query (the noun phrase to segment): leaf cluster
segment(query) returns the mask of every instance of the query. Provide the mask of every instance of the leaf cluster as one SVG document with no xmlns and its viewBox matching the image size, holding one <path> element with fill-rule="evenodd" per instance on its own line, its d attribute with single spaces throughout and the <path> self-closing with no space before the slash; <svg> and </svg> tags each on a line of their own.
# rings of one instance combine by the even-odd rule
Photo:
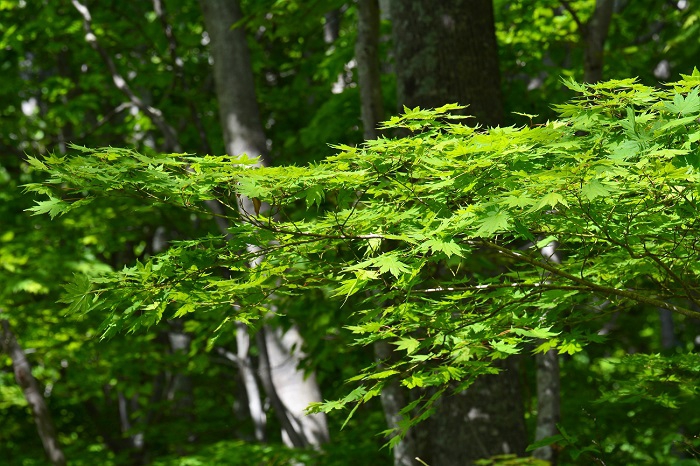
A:
<svg viewBox="0 0 700 466">
<path fill-rule="evenodd" d="M 560 119 L 527 127 L 477 128 L 466 126 L 449 113 L 460 108 L 451 104 L 434 110 L 410 109 L 386 123 L 384 128 L 410 130 L 408 137 L 370 141 L 359 147 L 336 146 L 337 154 L 311 166 L 260 168 L 247 158 L 175 155 L 148 157 L 130 151 L 110 149 L 87 150 L 76 156 L 32 159 L 32 165 L 51 174 L 48 183 L 27 188 L 50 197 L 33 208 L 35 213 L 60 214 L 100 197 L 137 196 L 155 203 L 172 203 L 201 214 L 203 201 L 219 200 L 228 209 L 222 214 L 233 224 L 228 235 L 181 242 L 159 256 L 98 280 L 77 282 L 67 297 L 76 311 L 110 310 L 103 329 L 108 336 L 124 328 L 134 329 L 193 312 L 214 312 L 222 322 L 238 319 L 251 322 L 275 307 L 271 303 L 314 290 L 336 298 L 347 314 L 347 326 L 361 346 L 384 340 L 394 345 L 401 357 L 395 362 L 381 361 L 350 380 L 358 387 L 343 399 L 311 408 L 327 411 L 373 399 L 391 379 L 407 387 L 435 387 L 436 395 L 408 406 L 403 431 L 429 414 L 432 402 L 452 383 L 465 390 L 478 376 L 498 372 L 492 362 L 537 346 L 535 351 L 557 350 L 571 355 L 599 336 L 583 330 L 580 324 L 632 308 L 665 308 L 685 317 L 698 318 L 700 266 L 698 228 L 700 73 L 696 71 L 664 89 L 651 88 L 629 79 L 589 85 L 565 82 L 579 96 L 557 108 Z M 237 209 L 237 200 L 246 198 L 270 207 L 248 212 Z"/>
</svg>

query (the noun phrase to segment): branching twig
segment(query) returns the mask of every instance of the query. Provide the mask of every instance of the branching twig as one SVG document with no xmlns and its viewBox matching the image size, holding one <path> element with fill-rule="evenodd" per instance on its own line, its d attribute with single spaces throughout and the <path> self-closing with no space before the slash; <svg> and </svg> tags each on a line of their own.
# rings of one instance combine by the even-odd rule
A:
<svg viewBox="0 0 700 466">
<path fill-rule="evenodd" d="M 83 26 L 86 34 L 85 37 L 86 42 L 101 56 L 107 67 L 111 75 L 113 81 L 118 90 L 127 96 L 130 102 L 146 114 L 161 131 L 164 137 L 166 148 L 172 151 L 181 152 L 181 148 L 176 136 L 175 130 L 167 122 L 164 118 L 162 112 L 158 109 L 148 105 L 137 95 L 133 91 L 127 82 L 119 72 L 114 62 L 107 52 L 100 44 L 92 28 L 92 19 L 91 14 L 88 8 L 77 0 L 71 0 L 73 5 L 83 18 Z"/>
<path fill-rule="evenodd" d="M 534 283 L 514 283 L 499 283 L 452 287 L 439 287 L 424 289 L 412 289 L 411 293 L 442 293 L 468 291 L 481 291 L 494 289 L 513 288 L 537 288 L 547 290 L 572 290 L 587 291 L 591 289 L 587 286 L 583 285 L 560 285 L 542 282 Z"/>
<path fill-rule="evenodd" d="M 568 0 L 560 0 L 561 5 L 570 13 L 573 19 L 576 24 L 578 29 L 581 34 L 585 34 L 586 26 L 582 22 L 576 12 L 573 8 Z"/>
<path fill-rule="evenodd" d="M 187 105 L 191 115 L 193 124 L 197 131 L 202 145 L 201 147 L 206 154 L 211 154 L 211 148 L 203 125 L 195 104 L 188 95 L 189 87 L 185 76 L 183 59 L 178 55 L 177 50 L 178 42 L 173 32 L 173 28 L 167 20 L 165 9 L 162 0 L 153 0 L 154 11 L 162 24 L 163 31 L 168 43 L 168 49 L 175 71 L 176 79 L 180 81 L 181 86 L 186 96 Z"/>
<path fill-rule="evenodd" d="M 700 312 L 694 311 L 690 309 L 672 304 L 665 301 L 641 294 L 630 290 L 626 290 L 598 284 L 571 274 L 563 270 L 548 263 L 536 260 L 516 251 L 513 251 L 488 240 L 482 240 L 481 243 L 488 248 L 496 250 L 508 257 L 546 270 L 557 276 L 561 277 L 583 286 L 592 291 L 604 294 L 617 296 L 641 303 L 648 304 L 657 307 L 665 308 L 671 311 L 696 319 L 700 319 Z"/>
</svg>

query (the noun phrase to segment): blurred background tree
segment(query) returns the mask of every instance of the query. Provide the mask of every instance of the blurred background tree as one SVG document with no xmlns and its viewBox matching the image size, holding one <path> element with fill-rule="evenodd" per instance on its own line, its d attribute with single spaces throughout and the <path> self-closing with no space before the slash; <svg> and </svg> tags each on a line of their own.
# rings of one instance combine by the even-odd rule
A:
<svg viewBox="0 0 700 466">
<path fill-rule="evenodd" d="M 129 265 L 166 249 L 169 241 L 221 233 L 211 209 L 194 216 L 167 205 L 150 206 L 135 199 L 97 203 L 53 220 L 25 213 L 34 203 L 20 186 L 40 178 L 25 161 L 25 154 L 69 154 L 71 143 L 89 147 L 131 147 L 143 153 L 178 152 L 214 155 L 252 149 L 235 141 L 255 141 L 255 154 L 265 154 L 269 164 L 306 164 L 334 153 L 329 144 L 357 144 L 373 135 L 368 125 L 397 112 L 402 105 L 438 106 L 451 101 L 467 104 L 482 124 L 524 124 L 520 111 L 531 115 L 533 124 L 556 116 L 551 106 L 572 96 L 560 79 L 595 80 L 637 76 L 645 84 L 660 85 L 697 66 L 700 5 L 694 0 L 550 0 L 441 2 L 438 9 L 431 2 L 299 1 L 241 1 L 235 17 L 205 14 L 217 2 L 15 1 L 0 1 L 0 126 L 0 314 L 25 354 L 50 412 L 58 442 L 70 464 L 184 464 L 186 458 L 205 464 L 412 464 L 413 459 L 379 449 L 386 440 L 369 434 L 387 428 L 381 404 L 364 406 L 341 431 L 342 416 L 328 418 L 329 429 L 315 441 L 292 440 L 305 430 L 292 422 L 300 412 L 280 404 L 275 388 L 264 383 L 266 350 L 234 328 L 211 349 L 206 344 L 220 318 L 197 313 L 157 325 L 149 331 L 99 340 L 104 315 L 66 315 L 66 304 L 58 301 L 74 274 L 95 275 Z M 656 317 L 614 314 L 599 332 L 616 335 L 604 348 L 593 347 L 561 360 L 562 426 L 576 426 L 579 444 L 598 444 L 616 464 L 679 464 L 685 456 L 682 427 L 693 423 L 693 410 L 685 410 L 668 419 L 659 404 L 592 403 L 629 371 L 619 357 L 635 352 L 672 354 L 678 348 L 695 349 L 698 326 L 659 309 Z M 285 303 L 283 317 L 269 323 L 281 342 L 291 329 L 299 335 L 279 356 L 296 358 L 290 373 L 304 381 L 315 372 L 317 390 L 328 400 L 344 394 L 343 381 L 374 360 L 374 353 L 348 348 L 351 340 L 338 304 L 318 295 Z M 43 446 L 7 350 L 0 371 L 0 455 L 7 464 L 46 464 Z M 534 365 L 521 361 L 516 369 L 522 386 L 525 444 L 534 441 L 537 402 Z M 219 77 L 216 66 L 234 64 L 252 80 L 227 102 Z M 239 39 L 223 44 L 232 62 L 217 55 L 213 19 Z M 645 418 L 649 431 L 636 430 L 638 418 Z M 368 40 L 373 54 L 369 61 L 362 45 Z M 660 452 L 657 440 L 677 446 Z M 364 119 L 367 109 L 383 109 Z M 319 450 L 286 448 L 316 445 Z M 238 63 L 245 48 L 250 59 Z M 412 452 L 422 455 L 419 441 Z"/>
</svg>

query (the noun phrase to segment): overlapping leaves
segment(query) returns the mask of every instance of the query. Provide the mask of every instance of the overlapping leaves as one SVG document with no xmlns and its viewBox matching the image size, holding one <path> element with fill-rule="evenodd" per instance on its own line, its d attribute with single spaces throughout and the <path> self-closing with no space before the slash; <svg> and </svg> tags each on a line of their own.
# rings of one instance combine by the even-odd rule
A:
<svg viewBox="0 0 700 466">
<path fill-rule="evenodd" d="M 441 389 L 454 380 L 464 389 L 479 375 L 494 372 L 491 361 L 522 352 L 528 343 L 539 341 L 539 352 L 554 348 L 571 354 L 592 338 L 576 326 L 600 316 L 602 300 L 621 310 L 634 306 L 662 307 L 689 317 L 698 318 L 698 203 L 699 130 L 698 71 L 666 89 L 653 89 L 627 80 L 588 85 L 566 83 L 581 95 L 558 109 L 562 119 L 530 127 L 474 129 L 449 116 L 455 105 L 433 110 L 412 109 L 385 124 L 387 129 L 400 128 L 414 131 L 409 137 L 371 141 L 360 147 L 337 146 L 338 155 L 309 167 L 250 168 L 251 160 L 177 155 L 149 158 L 128 151 L 86 150 L 81 156 L 32 161 L 33 165 L 50 173 L 48 185 L 31 185 L 29 189 L 51 196 L 33 210 L 56 215 L 98 196 L 127 195 L 202 211 L 201 202 L 218 198 L 234 226 L 228 238 L 212 238 L 180 243 L 153 260 L 71 291 L 80 310 L 109 309 L 106 329 L 134 328 L 184 313 L 217 311 L 223 321 L 234 316 L 251 321 L 263 314 L 272 296 L 286 300 L 311 289 L 321 289 L 346 309 L 348 326 L 361 345 L 387 339 L 404 357 L 389 366 L 371 367 L 354 379 L 362 387 L 344 400 L 315 407 L 329 410 L 376 396 L 388 379 L 398 378 L 407 388 L 433 386 Z M 271 208 L 238 213 L 236 196 L 246 196 Z M 541 247 L 557 243 L 557 259 L 541 254 Z"/>
</svg>

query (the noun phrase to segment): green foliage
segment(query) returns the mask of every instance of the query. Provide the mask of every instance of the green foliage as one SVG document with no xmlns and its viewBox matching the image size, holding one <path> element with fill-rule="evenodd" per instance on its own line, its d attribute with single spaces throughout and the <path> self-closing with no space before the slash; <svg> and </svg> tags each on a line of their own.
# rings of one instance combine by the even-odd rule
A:
<svg viewBox="0 0 700 466">
<path fill-rule="evenodd" d="M 697 318 L 698 292 L 697 203 L 700 174 L 696 151 L 700 136 L 697 71 L 665 89 L 650 88 L 629 79 L 590 85 L 565 83 L 581 95 L 566 104 L 557 106 L 561 119 L 532 127 L 479 129 L 463 125 L 449 112 L 461 108 L 451 104 L 435 110 L 407 109 L 403 116 L 391 118 L 384 127 L 409 129 L 413 134 L 405 138 L 372 140 L 359 147 L 337 146 L 338 154 L 310 167 L 249 168 L 250 160 L 180 155 L 149 157 L 128 151 L 110 149 L 88 150 L 70 157 L 46 157 L 32 163 L 51 174 L 47 185 L 28 185 L 28 189 L 51 197 L 54 215 L 114 194 L 140 197 L 156 204 L 173 204 L 201 214 L 200 201 L 221 199 L 233 223 L 229 240 L 214 236 L 178 242 L 164 253 L 101 278 L 76 283 L 71 290 L 78 310 L 107 309 L 110 316 L 102 326 L 106 336 L 157 324 L 160 320 L 190 313 L 210 312 L 252 323 L 264 313 L 269 299 L 291 300 L 313 290 L 339 298 L 348 328 L 361 346 L 382 340 L 392 343 L 404 357 L 368 367 L 350 380 L 359 386 L 347 396 L 310 408 L 324 412 L 369 402 L 394 378 L 407 387 L 435 387 L 438 395 L 453 380 L 464 390 L 480 375 L 496 372 L 491 362 L 525 351 L 532 343 L 540 343 L 537 352 L 556 348 L 561 354 L 574 354 L 601 338 L 585 327 L 609 313 L 597 304 L 605 300 L 616 313 L 638 308 L 667 308 L 682 317 Z M 615 402 L 649 396 L 666 408 L 675 408 L 677 397 L 695 394 L 689 383 L 695 372 L 695 360 L 631 359 L 626 364 L 649 365 L 651 373 L 688 374 L 678 391 L 645 387 L 643 371 L 636 371 L 635 390 L 611 393 L 601 401 Z M 271 205 L 269 211 L 236 214 L 235 196 L 253 197 Z M 429 413 L 434 397 L 413 405 L 421 414 L 407 420 L 402 432 Z M 539 249 L 555 240 L 563 259 L 560 264 L 542 256 Z M 226 278 L 213 272 L 223 267 L 233 272 Z M 309 209 L 307 218 L 297 216 L 300 205 Z"/>
</svg>

